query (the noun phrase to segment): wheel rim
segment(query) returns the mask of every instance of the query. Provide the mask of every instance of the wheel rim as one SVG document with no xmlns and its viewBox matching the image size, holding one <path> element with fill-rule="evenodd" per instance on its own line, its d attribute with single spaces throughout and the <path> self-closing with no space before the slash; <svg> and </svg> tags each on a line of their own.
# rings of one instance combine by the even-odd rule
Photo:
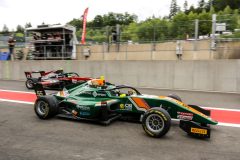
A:
<svg viewBox="0 0 240 160">
<path fill-rule="evenodd" d="M 27 86 L 28 88 L 32 88 L 33 86 L 33 81 L 32 80 L 28 80 L 27 82 Z"/>
<path fill-rule="evenodd" d="M 162 131 L 164 127 L 164 121 L 162 117 L 157 114 L 152 114 L 148 116 L 146 120 L 146 126 L 148 130 L 154 133 L 158 133 Z"/>
<path fill-rule="evenodd" d="M 46 114 L 48 111 L 48 104 L 47 103 L 43 101 L 39 101 L 37 104 L 37 110 L 38 114 L 42 115 L 42 116 Z"/>
</svg>

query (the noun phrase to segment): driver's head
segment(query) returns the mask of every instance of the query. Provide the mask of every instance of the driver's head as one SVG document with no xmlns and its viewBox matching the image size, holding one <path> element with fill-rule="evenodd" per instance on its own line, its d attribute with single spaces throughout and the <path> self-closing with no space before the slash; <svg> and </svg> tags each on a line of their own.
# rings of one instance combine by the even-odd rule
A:
<svg viewBox="0 0 240 160">
<path fill-rule="evenodd" d="M 59 74 L 63 73 L 63 69 L 61 68 L 56 71 L 54 72 L 58 74 Z"/>
<path fill-rule="evenodd" d="M 131 90 L 129 90 L 128 93 L 128 95 L 133 95 L 135 93 Z"/>
</svg>

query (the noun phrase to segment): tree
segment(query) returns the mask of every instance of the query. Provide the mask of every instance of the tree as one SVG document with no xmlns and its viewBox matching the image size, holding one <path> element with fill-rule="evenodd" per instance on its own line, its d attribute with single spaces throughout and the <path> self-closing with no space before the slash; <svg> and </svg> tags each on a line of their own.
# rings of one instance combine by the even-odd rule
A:
<svg viewBox="0 0 240 160">
<path fill-rule="evenodd" d="M 16 32 L 20 33 L 24 33 L 24 29 L 21 25 L 17 25 Z"/>
<path fill-rule="evenodd" d="M 96 27 L 103 27 L 103 17 L 101 15 L 97 15 L 97 17 L 96 15 L 93 21 L 93 26 Z"/>
<path fill-rule="evenodd" d="M 171 38 L 185 39 L 187 34 L 192 34 L 188 32 L 190 31 L 190 27 L 191 28 L 194 26 L 190 24 L 193 24 L 193 22 L 189 22 L 188 17 L 189 16 L 182 12 L 179 13 L 177 15 L 173 17 L 171 25 Z"/>
<path fill-rule="evenodd" d="M 103 25 L 106 26 L 115 26 L 116 24 L 125 25 L 129 25 L 131 23 L 136 21 L 137 17 L 137 16 L 133 14 L 134 15 L 131 15 L 126 12 L 125 14 L 117 13 L 109 12 L 108 14 L 104 14 L 103 17 Z"/>
<path fill-rule="evenodd" d="M 78 30 L 82 28 L 82 25 L 83 21 L 79 19 L 75 19 L 75 18 L 69 22 L 67 23 L 69 24 L 76 27 L 76 30 Z"/>
<path fill-rule="evenodd" d="M 9 32 L 9 30 L 6 24 L 4 24 L 2 31 L 3 34 L 8 34 Z"/>
<path fill-rule="evenodd" d="M 212 4 L 216 11 L 220 11 L 225 9 L 226 6 L 228 6 L 232 9 L 239 9 L 240 7 L 240 0 L 212 0 Z"/>
<path fill-rule="evenodd" d="M 31 23 L 30 22 L 25 24 L 25 28 L 29 28 L 32 27 Z"/>
<path fill-rule="evenodd" d="M 172 0 L 170 7 L 170 12 L 169 17 L 170 19 L 176 15 L 179 10 L 179 6 L 178 8 L 176 0 Z"/>
<path fill-rule="evenodd" d="M 188 4 L 187 0 L 185 0 L 184 4 L 183 5 L 183 9 L 185 13 L 188 9 Z"/>
<path fill-rule="evenodd" d="M 212 15 L 204 9 L 198 16 L 199 21 L 200 19 L 199 28 L 199 35 L 206 35 L 210 33 L 211 33 L 211 29 L 212 25 L 211 22 L 212 24 L 211 19 L 212 21 Z"/>
<path fill-rule="evenodd" d="M 190 10 L 186 10 L 185 13 L 188 14 L 191 12 L 196 13 L 197 13 L 196 10 L 192 4 L 189 9 Z"/>
<path fill-rule="evenodd" d="M 200 9 L 205 9 L 206 5 L 205 0 L 200 0 L 198 5 Z"/>
</svg>

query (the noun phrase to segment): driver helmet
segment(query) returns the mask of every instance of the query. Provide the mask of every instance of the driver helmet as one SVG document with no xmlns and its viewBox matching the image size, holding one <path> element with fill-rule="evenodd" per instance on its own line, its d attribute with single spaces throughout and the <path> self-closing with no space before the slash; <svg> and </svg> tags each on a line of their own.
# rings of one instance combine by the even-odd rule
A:
<svg viewBox="0 0 240 160">
<path fill-rule="evenodd" d="M 88 83 L 89 86 L 97 87 L 101 87 L 104 86 L 105 82 L 105 80 L 101 79 L 91 79 L 93 80 L 89 80 Z"/>
<path fill-rule="evenodd" d="M 61 68 L 57 70 L 54 72 L 57 74 L 62 74 L 63 73 L 63 69 Z"/>
</svg>

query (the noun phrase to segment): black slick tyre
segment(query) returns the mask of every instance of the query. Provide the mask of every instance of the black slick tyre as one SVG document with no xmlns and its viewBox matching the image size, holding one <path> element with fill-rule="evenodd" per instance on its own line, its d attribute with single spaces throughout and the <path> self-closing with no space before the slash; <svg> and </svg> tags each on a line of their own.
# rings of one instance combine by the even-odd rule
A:
<svg viewBox="0 0 240 160">
<path fill-rule="evenodd" d="M 42 96 L 38 97 L 36 101 L 35 102 L 34 106 L 34 110 L 37 116 L 41 119 L 48 119 L 54 117 L 56 114 L 57 116 L 58 111 L 57 102 L 56 98 L 54 96 L 46 95 L 47 96 Z"/>
<path fill-rule="evenodd" d="M 25 83 L 26 87 L 29 89 L 33 89 L 34 87 L 34 80 L 32 79 L 27 79 Z"/>
<path fill-rule="evenodd" d="M 159 137 L 157 138 L 164 136 L 169 130 L 171 126 L 171 118 L 169 114 L 166 110 L 163 109 L 158 107 L 154 107 L 149 110 L 143 115 L 142 124 L 144 130 L 149 136 L 154 137 Z"/>
<path fill-rule="evenodd" d="M 181 102 L 182 102 L 182 100 L 178 95 L 174 94 L 169 94 L 168 97 L 172 98 Z"/>
</svg>

